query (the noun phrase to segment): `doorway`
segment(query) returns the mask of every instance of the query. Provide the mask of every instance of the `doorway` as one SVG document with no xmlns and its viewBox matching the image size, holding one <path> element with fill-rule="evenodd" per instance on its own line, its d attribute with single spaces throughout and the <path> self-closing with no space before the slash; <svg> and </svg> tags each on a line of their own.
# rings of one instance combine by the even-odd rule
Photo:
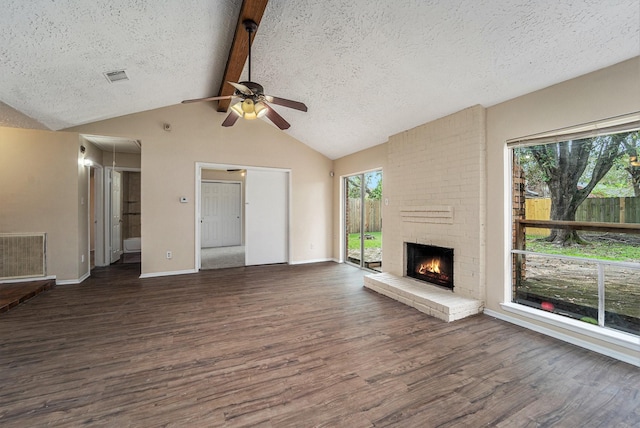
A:
<svg viewBox="0 0 640 428">
<path fill-rule="evenodd" d="M 242 237 L 243 233 L 243 217 L 242 213 L 243 199 L 242 189 L 243 181 L 234 181 L 238 176 L 243 179 L 245 171 L 218 171 L 217 175 L 223 177 L 227 174 L 231 180 L 202 180 L 200 187 L 200 225 L 201 269 L 214 269 L 245 266 L 245 250 Z M 208 170 L 203 172 L 203 176 L 216 175 L 215 171 Z"/>
<path fill-rule="evenodd" d="M 121 186 L 122 176 L 120 172 L 115 170 L 110 170 L 110 177 L 109 181 L 110 185 L 110 216 L 111 220 L 110 241 L 110 263 L 114 263 L 117 262 L 122 254 L 122 195 Z"/>
<path fill-rule="evenodd" d="M 89 224 L 87 254 L 90 259 L 90 268 L 108 266 L 114 261 L 121 262 L 126 259 L 131 263 L 141 263 L 141 170 L 140 166 L 141 141 L 126 138 L 85 134 L 81 134 L 81 141 L 86 151 L 85 166 L 89 168 L 88 181 L 87 206 L 88 210 L 87 215 Z"/>
<path fill-rule="evenodd" d="M 343 177 L 344 195 L 344 223 L 345 227 L 344 236 L 345 261 L 360 267 L 380 272 L 382 272 L 382 170 L 377 170 Z"/>
<path fill-rule="evenodd" d="M 87 166 L 89 170 L 89 192 L 87 197 L 88 203 L 88 214 L 89 218 L 88 223 L 89 249 L 88 247 L 89 267 L 89 273 L 97 266 L 104 266 L 108 264 L 104 262 L 104 242 L 105 238 L 104 233 L 104 223 L 105 215 L 103 207 L 104 196 L 104 172 L 102 166 L 95 164 Z"/>
<path fill-rule="evenodd" d="M 202 181 L 201 186 L 201 248 L 237 246 L 242 244 L 241 195 L 241 182 L 230 182 Z"/>
<path fill-rule="evenodd" d="M 105 265 L 116 263 L 141 263 L 141 173 L 139 168 L 105 168 L 105 220 L 105 239 L 104 245 Z"/>
<path fill-rule="evenodd" d="M 289 259 L 289 201 L 290 171 L 278 169 L 202 163 L 196 163 L 196 270 L 279 263 L 287 263 Z M 236 204 L 238 190 L 240 194 L 240 203 Z M 240 236 L 240 245 L 236 245 Z"/>
</svg>

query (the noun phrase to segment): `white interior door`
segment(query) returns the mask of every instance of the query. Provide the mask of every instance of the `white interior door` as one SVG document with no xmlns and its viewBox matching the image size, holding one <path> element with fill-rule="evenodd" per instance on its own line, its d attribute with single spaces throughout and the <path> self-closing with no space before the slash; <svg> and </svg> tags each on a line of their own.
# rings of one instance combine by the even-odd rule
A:
<svg viewBox="0 0 640 428">
<path fill-rule="evenodd" d="M 110 194 L 111 218 L 111 234 L 110 245 L 111 251 L 110 262 L 113 263 L 119 260 L 122 253 L 122 238 L 121 199 L 121 172 L 111 170 L 111 190 Z"/>
<path fill-rule="evenodd" d="M 245 242 L 246 265 L 255 265 L 279 263 L 286 263 L 288 258 L 288 201 L 289 179 L 288 172 L 259 170 L 248 170 L 246 177 L 246 206 L 245 210 L 246 222 L 246 235 Z"/>
<path fill-rule="evenodd" d="M 241 183 L 207 182 L 202 182 L 201 187 L 201 248 L 229 246 L 240 246 L 242 241 L 241 214 Z"/>
</svg>

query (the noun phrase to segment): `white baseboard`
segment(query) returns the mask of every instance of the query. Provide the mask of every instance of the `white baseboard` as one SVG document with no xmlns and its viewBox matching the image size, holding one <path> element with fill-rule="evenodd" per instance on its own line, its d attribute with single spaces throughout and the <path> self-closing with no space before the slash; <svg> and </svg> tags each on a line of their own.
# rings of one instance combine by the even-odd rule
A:
<svg viewBox="0 0 640 428">
<path fill-rule="evenodd" d="M 484 308 L 484 313 L 489 316 L 514 324 L 563 341 L 610 357 L 630 364 L 636 366 L 640 367 L 640 358 L 605 347 L 561 332 L 554 329 L 551 329 L 525 320 Z M 635 352 L 632 348 L 630 351 Z"/>
<path fill-rule="evenodd" d="M 27 278 L 7 279 L 0 280 L 0 284 L 20 283 L 25 282 L 31 282 L 45 280 L 55 280 L 57 276 L 53 275 L 48 275 L 50 276 L 31 277 Z"/>
<path fill-rule="evenodd" d="M 82 277 L 76 279 L 62 280 L 56 280 L 56 285 L 68 285 L 79 284 L 83 282 L 85 280 L 90 277 L 90 273 L 88 272 L 81 276 Z"/>
<path fill-rule="evenodd" d="M 169 276 L 180 275 L 197 273 L 199 271 L 196 269 L 188 269 L 188 270 L 160 272 L 146 273 L 140 275 L 139 278 L 149 278 L 160 277 Z"/>
<path fill-rule="evenodd" d="M 295 261 L 288 263 L 291 265 L 307 264 L 314 263 L 319 263 L 324 262 L 335 261 L 334 259 L 330 258 L 323 258 L 321 259 L 315 259 L 299 261 Z"/>
</svg>

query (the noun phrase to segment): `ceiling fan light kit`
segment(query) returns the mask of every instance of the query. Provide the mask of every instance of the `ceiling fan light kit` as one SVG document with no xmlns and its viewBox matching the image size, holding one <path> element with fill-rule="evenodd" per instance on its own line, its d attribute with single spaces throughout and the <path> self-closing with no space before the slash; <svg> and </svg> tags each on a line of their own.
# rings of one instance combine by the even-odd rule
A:
<svg viewBox="0 0 640 428">
<path fill-rule="evenodd" d="M 253 120 L 265 116 L 267 112 L 267 108 L 265 107 L 264 103 L 260 102 L 255 103 L 252 99 L 248 98 L 244 100 L 236 103 L 230 107 L 232 111 L 238 115 L 238 116 L 248 120 Z"/>
<path fill-rule="evenodd" d="M 257 30 L 257 24 L 252 20 L 244 20 L 243 24 L 248 34 L 248 81 L 238 82 L 227 82 L 235 88 L 234 94 L 229 96 L 218 96 L 181 101 L 184 103 L 207 101 L 213 101 L 227 99 L 239 98 L 240 100 L 230 107 L 231 112 L 222 123 L 222 126 L 227 127 L 233 126 L 239 117 L 248 120 L 254 120 L 265 116 L 269 119 L 282 130 L 290 128 L 290 124 L 272 108 L 267 104 L 270 103 L 306 112 L 307 108 L 304 103 L 277 97 L 265 95 L 262 85 L 251 81 L 251 35 Z"/>
</svg>

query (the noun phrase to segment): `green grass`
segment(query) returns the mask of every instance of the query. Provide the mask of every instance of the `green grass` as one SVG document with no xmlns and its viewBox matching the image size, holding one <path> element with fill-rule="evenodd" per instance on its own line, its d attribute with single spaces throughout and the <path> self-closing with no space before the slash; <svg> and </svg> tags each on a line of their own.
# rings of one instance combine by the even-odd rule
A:
<svg viewBox="0 0 640 428">
<path fill-rule="evenodd" d="M 633 245 L 628 243 L 611 241 L 592 241 L 585 245 L 573 245 L 565 247 L 543 241 L 541 237 L 527 235 L 526 246 L 527 251 L 578 257 L 587 258 L 616 261 L 640 262 L 640 245 Z"/>
<path fill-rule="evenodd" d="M 374 237 L 374 239 L 364 239 L 364 248 L 381 248 L 382 244 L 382 232 L 366 232 L 365 235 L 370 235 Z M 356 233 L 348 235 L 348 249 L 360 249 L 360 234 Z"/>
</svg>

